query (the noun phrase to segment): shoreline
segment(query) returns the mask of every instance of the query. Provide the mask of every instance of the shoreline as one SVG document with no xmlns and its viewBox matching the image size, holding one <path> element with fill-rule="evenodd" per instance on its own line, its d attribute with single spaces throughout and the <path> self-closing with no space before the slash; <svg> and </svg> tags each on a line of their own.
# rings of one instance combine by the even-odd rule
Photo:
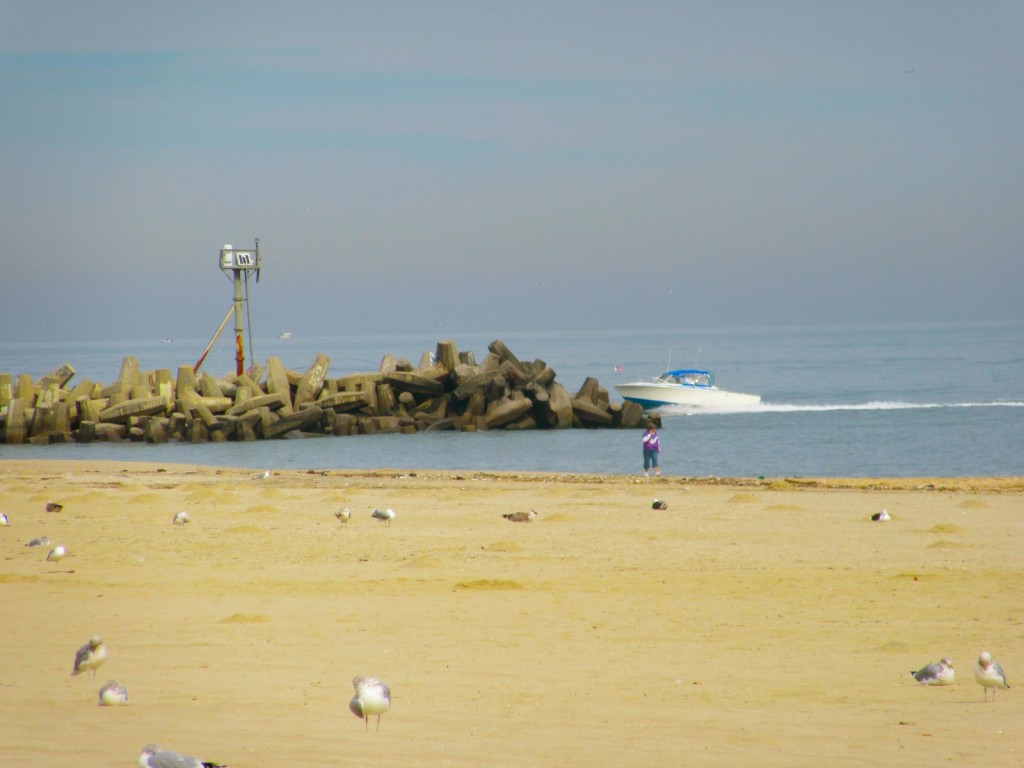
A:
<svg viewBox="0 0 1024 768">
<path fill-rule="evenodd" d="M 852 490 L 1024 493 L 1024 476 L 981 477 L 973 476 L 938 477 L 713 477 L 664 475 L 648 481 L 640 475 L 554 472 L 474 470 L 446 470 L 386 467 L 371 469 L 277 469 L 270 467 L 275 479 L 289 478 L 293 484 L 305 477 L 308 487 L 317 487 L 316 477 L 331 479 L 415 479 L 441 481 L 445 480 L 484 479 L 500 482 L 551 483 L 590 483 L 604 485 L 639 485 L 654 488 L 677 488 L 681 486 L 717 487 L 748 487 L 782 491 L 843 489 Z M 43 467 L 64 471 L 79 470 L 85 475 L 131 470 L 133 474 L 190 474 L 209 472 L 225 478 L 235 476 L 245 480 L 267 468 L 244 468 L 172 462 L 94 460 L 88 459 L 0 459 L 0 474 L 37 471 Z"/>
</svg>

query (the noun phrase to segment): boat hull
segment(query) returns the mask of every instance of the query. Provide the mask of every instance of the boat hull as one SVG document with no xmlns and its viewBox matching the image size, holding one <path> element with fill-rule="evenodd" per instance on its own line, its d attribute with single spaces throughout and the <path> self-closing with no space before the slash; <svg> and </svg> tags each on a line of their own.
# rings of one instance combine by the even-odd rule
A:
<svg viewBox="0 0 1024 768">
<path fill-rule="evenodd" d="M 761 403 L 760 395 L 732 392 L 712 387 L 689 386 L 671 383 L 651 382 L 638 382 L 614 386 L 616 391 L 626 400 L 640 404 L 646 410 L 664 406 L 676 406 L 718 409 L 751 407 Z"/>
</svg>

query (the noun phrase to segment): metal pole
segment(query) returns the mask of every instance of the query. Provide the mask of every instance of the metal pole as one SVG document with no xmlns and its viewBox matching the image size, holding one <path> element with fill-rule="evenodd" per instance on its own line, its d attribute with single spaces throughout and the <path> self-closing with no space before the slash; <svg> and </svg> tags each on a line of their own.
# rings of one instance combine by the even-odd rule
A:
<svg viewBox="0 0 1024 768">
<path fill-rule="evenodd" d="M 231 316 L 234 310 L 234 306 L 230 306 L 224 318 L 210 341 L 192 370 L 197 373 L 204 360 L 216 342 Z"/>
<path fill-rule="evenodd" d="M 234 300 L 236 355 L 236 375 L 242 375 L 244 371 L 243 323 L 242 310 L 242 287 L 241 270 L 234 270 Z"/>
</svg>

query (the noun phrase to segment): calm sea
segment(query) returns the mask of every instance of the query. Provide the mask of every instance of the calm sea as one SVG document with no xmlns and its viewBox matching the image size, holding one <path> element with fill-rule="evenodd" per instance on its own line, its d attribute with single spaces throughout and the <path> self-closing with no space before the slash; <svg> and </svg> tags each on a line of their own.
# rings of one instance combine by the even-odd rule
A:
<svg viewBox="0 0 1024 768">
<path fill-rule="evenodd" d="M 331 357 L 329 377 L 376 369 L 384 353 L 408 358 L 414 365 L 444 337 L 483 360 L 490 342 L 500 338 L 522 360 L 544 359 L 571 392 L 593 375 L 618 399 L 613 384 L 693 365 L 713 369 L 720 388 L 762 394 L 762 406 L 732 413 L 663 412 L 662 465 L 666 473 L 690 476 L 1024 476 L 1024 322 L 803 327 L 679 329 L 575 333 L 562 332 L 295 338 L 255 338 L 251 356 L 258 361 L 278 355 L 287 367 L 304 372 L 318 352 Z M 220 444 L 0 446 L 0 459 L 83 459 L 166 462 L 278 469 L 384 468 L 546 471 L 613 474 L 635 473 L 641 464 L 639 431 L 569 430 L 554 432 L 427 433 Z M 71 344 L 0 343 L 0 372 L 38 377 L 68 361 L 82 377 L 106 384 L 116 380 L 124 355 L 136 355 L 143 370 L 195 364 L 208 339 L 175 339 L 171 341 L 114 341 Z M 202 369 L 218 375 L 234 371 L 232 341 L 224 337 L 206 359 Z"/>
</svg>

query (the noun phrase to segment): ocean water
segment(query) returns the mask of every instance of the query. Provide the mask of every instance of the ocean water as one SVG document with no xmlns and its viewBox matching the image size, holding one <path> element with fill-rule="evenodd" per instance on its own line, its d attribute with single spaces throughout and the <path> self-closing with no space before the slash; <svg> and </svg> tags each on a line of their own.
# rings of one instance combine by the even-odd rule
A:
<svg viewBox="0 0 1024 768">
<path fill-rule="evenodd" d="M 438 334 L 398 336 L 337 336 L 293 339 L 255 338 L 245 355 L 260 362 L 275 354 L 290 368 L 303 372 L 319 352 L 330 357 L 329 377 L 376 369 L 384 353 L 407 358 L 415 365 L 424 351 L 433 351 L 439 339 L 450 338 L 482 360 L 491 341 L 499 338 L 522 360 L 544 359 L 557 373 L 557 379 L 572 392 L 592 375 L 618 400 L 613 384 L 656 375 L 669 368 L 696 366 L 712 369 L 720 388 L 762 394 L 762 405 L 739 411 L 710 413 L 663 409 L 661 469 L 668 474 L 690 476 L 988 477 L 1024 475 L 1024 322 L 862 325 L 814 327 L 704 328 L 580 332 Z M 83 459 L 166 462 L 277 469 L 449 469 L 634 474 L 642 467 L 639 430 L 569 430 L 520 432 L 428 433 L 195 445 L 104 444 L 0 447 L 0 459 Z M 195 364 L 209 339 L 176 339 L 172 342 L 100 341 L 81 344 L 0 343 L 0 372 L 38 377 L 68 361 L 81 377 L 108 384 L 116 379 L 124 355 L 136 355 L 143 370 Z M 203 370 L 219 375 L 234 371 L 234 344 L 225 336 L 204 361 Z"/>
</svg>

